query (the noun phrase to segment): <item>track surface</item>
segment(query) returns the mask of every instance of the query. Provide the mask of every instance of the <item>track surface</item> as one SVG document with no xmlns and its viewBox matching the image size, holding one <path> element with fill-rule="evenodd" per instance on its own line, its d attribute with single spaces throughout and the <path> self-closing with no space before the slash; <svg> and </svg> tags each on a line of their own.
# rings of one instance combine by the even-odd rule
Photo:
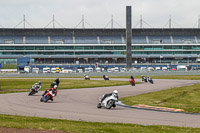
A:
<svg viewBox="0 0 200 133">
<path fill-rule="evenodd" d="M 27 96 L 28 92 L 24 93 L 0 94 L 0 113 L 3 114 L 19 115 L 26 116 L 35 116 L 53 118 L 73 120 L 77 120 L 95 122 L 111 122 L 128 123 L 148 125 L 169 125 L 173 126 L 196 127 L 200 127 L 200 115 L 194 114 L 176 113 L 155 111 L 138 109 L 133 109 L 125 107 L 118 106 L 115 108 L 110 110 L 104 109 L 97 109 L 98 97 L 105 93 L 111 92 L 116 88 L 119 92 L 119 97 L 132 96 L 145 93 L 167 89 L 174 87 L 189 85 L 196 83 L 200 83 L 200 81 L 190 80 L 154 80 L 155 84 L 146 83 L 137 85 L 133 87 L 129 85 L 125 86 L 110 87 L 88 88 L 83 89 L 63 90 L 59 90 L 57 97 L 55 97 L 53 102 L 44 103 L 40 102 L 41 94 L 44 92 L 40 92 L 34 96 Z M 120 80 L 126 80 L 124 79 L 117 79 Z"/>
</svg>

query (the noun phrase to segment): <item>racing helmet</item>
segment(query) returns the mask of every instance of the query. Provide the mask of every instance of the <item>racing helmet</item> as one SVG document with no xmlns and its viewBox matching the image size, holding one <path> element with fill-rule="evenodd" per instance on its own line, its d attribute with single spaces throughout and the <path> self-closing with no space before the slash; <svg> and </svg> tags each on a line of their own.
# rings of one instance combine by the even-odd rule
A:
<svg viewBox="0 0 200 133">
<path fill-rule="evenodd" d="M 38 84 L 41 85 L 41 81 L 39 81 Z"/>
<path fill-rule="evenodd" d="M 118 95 L 118 91 L 116 90 L 114 90 L 113 93 L 114 94 Z"/>
<path fill-rule="evenodd" d="M 57 89 L 59 87 L 56 85 L 54 85 L 54 89 Z"/>
</svg>

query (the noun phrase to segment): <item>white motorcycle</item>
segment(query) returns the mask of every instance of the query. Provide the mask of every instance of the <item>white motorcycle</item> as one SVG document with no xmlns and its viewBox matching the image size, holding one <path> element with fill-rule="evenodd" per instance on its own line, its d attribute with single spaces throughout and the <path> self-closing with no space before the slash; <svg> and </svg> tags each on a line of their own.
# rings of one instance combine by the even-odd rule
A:
<svg viewBox="0 0 200 133">
<path fill-rule="evenodd" d="M 28 96 L 32 95 L 36 93 L 38 93 L 37 86 L 33 85 L 30 89 Z"/>
<path fill-rule="evenodd" d="M 111 107 L 116 107 L 115 102 L 119 101 L 118 100 L 118 96 L 115 94 L 111 94 L 113 95 L 106 97 L 101 103 L 101 99 L 105 96 L 104 95 L 101 97 L 99 97 L 99 102 L 97 106 L 97 108 L 106 107 L 104 108 L 111 109 Z"/>
</svg>

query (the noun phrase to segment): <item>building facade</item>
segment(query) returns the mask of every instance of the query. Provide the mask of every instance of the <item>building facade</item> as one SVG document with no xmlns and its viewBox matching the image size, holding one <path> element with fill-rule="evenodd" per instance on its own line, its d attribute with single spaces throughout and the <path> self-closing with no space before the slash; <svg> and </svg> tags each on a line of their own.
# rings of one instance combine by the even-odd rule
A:
<svg viewBox="0 0 200 133">
<path fill-rule="evenodd" d="M 118 64 L 122 64 L 126 62 L 126 29 L 8 29 L 2 28 L 0 31 L 0 63 L 5 64 L 11 63 L 16 63 L 18 58 L 28 57 L 31 59 L 30 63 L 41 64 L 73 64 L 77 63 L 82 64 L 89 64 L 98 63 L 107 64 L 111 63 Z M 200 56 L 200 29 L 186 29 L 182 28 L 180 29 L 132 29 L 132 59 L 134 63 L 173 63 L 177 62 L 182 63 L 198 63 Z"/>
</svg>

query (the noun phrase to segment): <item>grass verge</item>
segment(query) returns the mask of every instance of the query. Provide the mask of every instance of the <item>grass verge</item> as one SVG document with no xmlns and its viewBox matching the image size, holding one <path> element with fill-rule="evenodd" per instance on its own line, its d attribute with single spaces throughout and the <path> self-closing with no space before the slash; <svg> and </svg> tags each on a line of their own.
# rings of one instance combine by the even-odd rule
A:
<svg viewBox="0 0 200 133">
<path fill-rule="evenodd" d="M 187 112 L 194 113 L 200 113 L 200 84 L 197 84 L 188 86 L 174 88 L 167 90 L 165 90 L 157 92 L 153 92 L 145 94 L 135 96 L 120 98 L 121 101 L 125 104 L 130 105 L 143 104 L 152 106 L 167 107 L 172 108 L 183 109 Z"/>
<path fill-rule="evenodd" d="M 40 80 L 41 80 L 42 84 L 42 90 L 44 90 L 49 89 L 51 82 L 56 79 L 52 79 L 17 79 L 0 79 L 0 85 L 1 85 L 0 89 L 0 93 L 17 92 L 29 91 L 29 90 L 32 85 Z M 86 88 L 100 87 L 113 86 L 127 85 L 130 83 L 127 81 L 113 81 L 95 80 L 84 80 L 66 79 L 60 79 L 60 82 L 59 89 L 69 89 Z"/>
<path fill-rule="evenodd" d="M 0 115 L 0 126 L 3 127 L 17 128 L 19 129 L 23 128 L 27 129 L 31 129 L 52 130 L 60 130 L 69 132 L 84 133 L 130 133 L 141 132 L 145 133 L 162 132 L 168 133 L 175 132 L 186 132 L 195 133 L 200 132 L 200 128 L 179 127 L 167 126 L 146 126 L 133 124 L 113 123 L 109 123 L 89 122 L 77 121 L 63 120 L 46 118 L 34 117 L 15 116 L 11 115 Z"/>
<path fill-rule="evenodd" d="M 17 64 L 1 64 L 1 69 L 17 69 Z"/>
</svg>

